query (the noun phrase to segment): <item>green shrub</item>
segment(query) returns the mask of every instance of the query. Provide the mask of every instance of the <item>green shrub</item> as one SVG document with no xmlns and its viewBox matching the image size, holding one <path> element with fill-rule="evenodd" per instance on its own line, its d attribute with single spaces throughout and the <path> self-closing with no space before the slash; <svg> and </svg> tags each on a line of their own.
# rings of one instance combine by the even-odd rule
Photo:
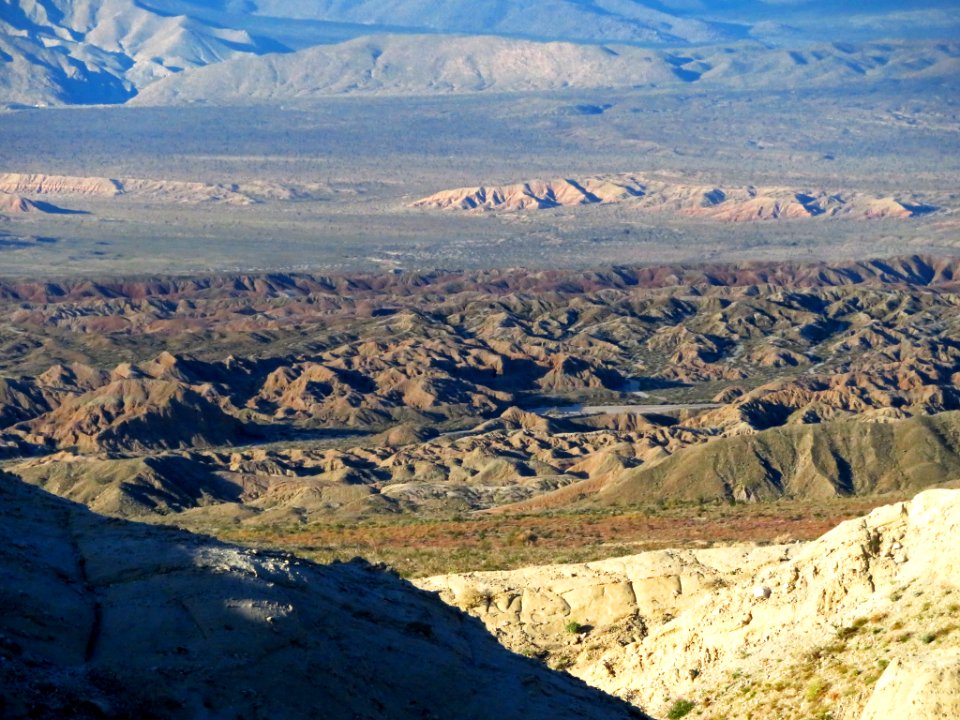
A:
<svg viewBox="0 0 960 720">
<path fill-rule="evenodd" d="M 822 698 L 826 693 L 829 687 L 829 683 L 822 679 L 816 679 L 808 685 L 806 692 L 806 699 L 810 702 L 815 702 Z"/>
<path fill-rule="evenodd" d="M 578 634 L 583 633 L 585 629 L 583 625 L 576 621 L 569 621 L 565 627 L 566 631 L 571 634 Z"/>
<path fill-rule="evenodd" d="M 692 701 L 681 699 L 677 699 L 668 712 L 667 717 L 670 720 L 677 720 L 686 716 L 692 711 L 695 705 Z"/>
</svg>

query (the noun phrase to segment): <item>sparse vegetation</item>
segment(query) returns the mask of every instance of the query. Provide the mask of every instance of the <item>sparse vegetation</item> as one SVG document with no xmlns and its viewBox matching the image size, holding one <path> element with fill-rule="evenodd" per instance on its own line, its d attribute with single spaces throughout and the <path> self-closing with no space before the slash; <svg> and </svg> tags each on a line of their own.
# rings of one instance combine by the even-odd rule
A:
<svg viewBox="0 0 960 720">
<path fill-rule="evenodd" d="M 667 718 L 670 720 L 679 720 L 679 719 L 687 716 L 695 708 L 695 703 L 691 701 L 683 699 L 677 699 L 670 708 L 667 714 Z"/>
<path fill-rule="evenodd" d="M 441 518 L 393 517 L 388 516 L 366 519 L 348 526 L 340 523 L 250 527 L 232 525 L 211 527 L 207 523 L 198 528 L 232 542 L 291 550 L 316 561 L 347 560 L 357 556 L 394 566 L 405 578 L 474 570 L 502 570 L 556 562 L 584 562 L 670 547 L 702 547 L 705 542 L 718 543 L 756 541 L 782 532 L 785 523 L 797 539 L 813 539 L 843 520 L 860 515 L 887 499 L 850 498 L 822 502 L 829 510 L 822 519 L 812 519 L 813 502 L 787 500 L 776 505 L 742 504 L 733 509 L 724 505 L 714 506 L 705 514 L 683 506 L 668 509 L 654 519 L 641 509 L 567 511 L 538 514 L 477 516 L 458 521 Z M 509 545 L 508 539 L 519 527 L 540 537 L 535 545 Z M 795 519 L 783 522 L 778 514 L 788 507 Z M 582 529 L 589 522 L 592 532 L 586 535 Z"/>
<path fill-rule="evenodd" d="M 467 610 L 474 610 L 488 607 L 492 601 L 492 593 L 486 589 L 472 587 L 466 589 L 458 599 L 459 603 Z"/>
<path fill-rule="evenodd" d="M 830 683 L 823 679 L 818 678 L 812 681 L 807 687 L 805 693 L 805 697 L 808 702 L 813 703 L 817 702 L 825 696 L 830 686 Z"/>
</svg>

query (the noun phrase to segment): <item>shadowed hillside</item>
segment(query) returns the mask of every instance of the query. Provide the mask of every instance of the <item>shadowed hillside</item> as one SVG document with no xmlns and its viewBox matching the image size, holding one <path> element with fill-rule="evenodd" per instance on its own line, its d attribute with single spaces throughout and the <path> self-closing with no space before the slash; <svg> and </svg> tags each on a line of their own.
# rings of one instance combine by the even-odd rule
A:
<svg viewBox="0 0 960 720">
<path fill-rule="evenodd" d="M 4 475 L 0 479 L 0 592 L 5 610 L 0 620 L 0 712 L 5 718 L 194 718 L 201 717 L 450 718 L 641 718 L 642 713 L 575 680 L 505 650 L 476 621 L 387 572 L 361 562 L 320 566 L 285 555 L 256 553 L 184 533 L 104 519 L 79 506 L 52 497 Z"/>
</svg>

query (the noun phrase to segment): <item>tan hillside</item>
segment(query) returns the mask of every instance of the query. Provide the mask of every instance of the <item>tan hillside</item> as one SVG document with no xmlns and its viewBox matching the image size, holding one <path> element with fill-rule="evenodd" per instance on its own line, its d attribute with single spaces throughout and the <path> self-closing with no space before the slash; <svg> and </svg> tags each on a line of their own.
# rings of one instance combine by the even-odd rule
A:
<svg viewBox="0 0 960 720">
<path fill-rule="evenodd" d="M 526 427 L 492 427 L 482 432 L 429 437 L 420 425 L 400 425 L 383 433 L 325 449 L 288 448 L 184 451 L 131 459 L 62 453 L 25 460 L 8 468 L 24 480 L 110 515 L 144 517 L 189 511 L 194 521 L 228 512 L 251 524 L 295 519 L 299 523 L 331 517 L 389 513 L 440 514 L 479 509 L 504 514 L 579 507 L 647 507 L 681 503 L 771 502 L 781 499 L 803 501 L 909 493 L 960 477 L 959 412 L 888 422 L 847 421 L 786 427 L 725 438 L 681 425 L 663 427 L 632 415 L 606 415 L 588 419 L 606 429 L 542 419 Z M 522 412 L 515 409 L 505 413 L 511 425 Z"/>
<path fill-rule="evenodd" d="M 16 467 L 16 475 L 26 482 L 41 487 L 48 492 L 85 505 L 97 513 L 121 517 L 136 517 L 148 514 L 166 515 L 195 507 L 237 501 L 243 491 L 243 484 L 234 484 L 214 473 L 208 463 L 191 453 L 130 458 L 111 458 L 73 455 L 60 452 L 43 461 L 29 461 Z"/>
<path fill-rule="evenodd" d="M 661 717 L 681 698 L 693 704 L 695 718 L 743 717 L 788 719 L 831 716 L 839 720 L 872 719 L 895 710 L 923 720 L 947 718 L 956 706 L 956 660 L 960 639 L 960 571 L 953 548 L 960 525 L 960 490 L 928 490 L 911 501 L 878 508 L 862 519 L 847 521 L 814 542 L 785 546 L 750 546 L 650 553 L 580 565 L 534 567 L 512 572 L 468 574 L 428 578 L 417 583 L 480 618 L 509 648 L 538 657 Z"/>
<path fill-rule="evenodd" d="M 126 195 L 147 199 L 180 202 L 218 202 L 241 205 L 253 202 L 251 198 L 234 186 L 170 180 L 135 179 L 131 178 L 118 179 L 92 176 L 71 176 L 38 174 L 0 173 L 0 212 L 5 204 L 4 194 L 29 196 L 23 200 L 29 205 L 37 205 L 28 197 L 73 196 L 84 196 L 105 198 Z M 252 191 L 265 190 L 270 188 L 251 187 Z"/>
<path fill-rule="evenodd" d="M 122 187 L 119 181 L 102 177 L 82 177 L 55 175 L 37 174 L 3 173 L 0 177 L 0 192 L 9 193 L 17 193 L 33 195 L 59 195 L 63 194 L 103 196 L 108 197 L 117 195 L 122 192 Z"/>
<path fill-rule="evenodd" d="M 18 430 L 43 442 L 51 442 L 60 448 L 75 448 L 82 451 L 158 449 L 222 444 L 236 441 L 243 433 L 243 423 L 224 412 L 202 389 L 173 381 L 137 378 L 133 379 L 119 379 L 81 395 L 70 397 L 53 411 L 21 425 Z"/>
<path fill-rule="evenodd" d="M 912 491 L 946 480 L 960 479 L 960 412 L 949 412 L 887 423 L 851 420 L 775 428 L 757 433 L 719 439 L 689 447 L 652 466 L 644 466 L 625 474 L 601 490 L 595 499 L 603 504 L 646 503 L 668 499 L 694 500 L 723 498 L 740 501 L 772 500 L 780 497 L 807 498 Z"/>
<path fill-rule="evenodd" d="M 53 214 L 65 212 L 70 212 L 49 203 L 37 202 L 21 195 L 2 192 L 0 192 L 0 214 L 15 215 L 38 213 L 41 214 Z"/>
</svg>

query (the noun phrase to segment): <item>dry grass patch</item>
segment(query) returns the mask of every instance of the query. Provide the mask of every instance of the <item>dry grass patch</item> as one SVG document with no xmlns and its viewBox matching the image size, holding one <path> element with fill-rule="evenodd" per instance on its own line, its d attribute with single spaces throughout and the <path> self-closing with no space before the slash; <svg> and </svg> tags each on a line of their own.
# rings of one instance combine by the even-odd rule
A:
<svg viewBox="0 0 960 720">
<path fill-rule="evenodd" d="M 468 516 L 425 519 L 406 516 L 369 518 L 351 524 L 343 521 L 309 523 L 305 525 L 233 526 L 206 529 L 222 539 L 243 544 L 287 550 L 321 563 L 358 557 L 390 565 L 406 577 L 485 570 L 509 570 L 532 565 L 585 562 L 667 548 L 694 548 L 738 542 L 772 543 L 775 539 L 809 540 L 819 536 L 840 522 L 890 502 L 890 497 L 839 499 L 822 503 L 783 501 L 769 504 L 735 505 L 678 504 L 672 507 L 617 510 L 591 510 L 522 515 L 473 514 Z"/>
</svg>

